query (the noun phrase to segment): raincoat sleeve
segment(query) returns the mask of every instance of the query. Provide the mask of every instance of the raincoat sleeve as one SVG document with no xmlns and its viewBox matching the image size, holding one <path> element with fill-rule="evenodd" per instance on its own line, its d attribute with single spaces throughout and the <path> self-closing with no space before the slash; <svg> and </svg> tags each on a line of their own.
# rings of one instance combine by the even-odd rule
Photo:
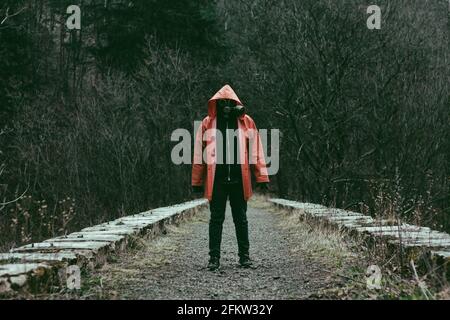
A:
<svg viewBox="0 0 450 320">
<path fill-rule="evenodd" d="M 204 179 L 206 171 L 206 165 L 203 159 L 203 152 L 204 146 L 203 139 L 204 129 L 205 131 L 204 120 L 199 128 L 198 128 L 194 144 L 194 153 L 192 169 L 192 183 L 191 181 L 192 186 L 203 186 L 204 182 Z"/>
<path fill-rule="evenodd" d="M 251 154 L 253 158 L 252 165 L 251 163 L 251 168 L 255 177 L 257 183 L 265 183 L 269 182 L 269 180 L 267 168 L 264 155 L 264 151 L 260 135 L 253 120 L 250 117 L 250 126 L 254 134 L 254 141 L 251 145 Z"/>
</svg>

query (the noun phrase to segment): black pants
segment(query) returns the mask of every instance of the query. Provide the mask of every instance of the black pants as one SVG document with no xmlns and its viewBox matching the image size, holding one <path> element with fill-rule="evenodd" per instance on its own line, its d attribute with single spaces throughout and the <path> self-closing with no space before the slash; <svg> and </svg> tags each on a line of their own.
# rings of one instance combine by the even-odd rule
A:
<svg viewBox="0 0 450 320">
<path fill-rule="evenodd" d="M 247 207 L 247 203 L 244 198 L 242 182 L 228 185 L 217 182 L 214 185 L 212 199 L 210 203 L 210 207 L 211 215 L 209 223 L 209 255 L 212 257 L 220 257 L 220 249 L 222 237 L 222 228 L 225 217 L 226 203 L 229 197 L 233 220 L 235 227 L 238 246 L 239 258 L 249 254 L 248 220 L 246 215 Z"/>
</svg>

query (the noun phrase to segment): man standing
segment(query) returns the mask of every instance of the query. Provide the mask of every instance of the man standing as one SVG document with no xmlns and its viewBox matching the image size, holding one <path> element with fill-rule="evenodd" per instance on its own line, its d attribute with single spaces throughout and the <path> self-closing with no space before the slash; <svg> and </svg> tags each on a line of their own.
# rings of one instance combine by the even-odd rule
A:
<svg viewBox="0 0 450 320">
<path fill-rule="evenodd" d="M 220 248 L 222 237 L 222 228 L 225 217 L 226 202 L 229 198 L 238 244 L 239 263 L 243 267 L 250 267 L 248 225 L 246 214 L 247 208 L 247 201 L 252 194 L 250 167 L 252 169 L 257 183 L 265 190 L 269 181 L 261 141 L 254 122 L 252 118 L 246 114 L 243 105 L 233 90 L 229 85 L 224 85 L 208 102 L 208 116 L 203 119 L 201 126 L 197 132 L 194 150 L 194 162 L 192 170 L 192 184 L 194 192 L 204 192 L 204 196 L 209 200 L 211 214 L 209 224 L 209 251 L 210 259 L 207 268 L 214 270 L 220 267 Z"/>
</svg>

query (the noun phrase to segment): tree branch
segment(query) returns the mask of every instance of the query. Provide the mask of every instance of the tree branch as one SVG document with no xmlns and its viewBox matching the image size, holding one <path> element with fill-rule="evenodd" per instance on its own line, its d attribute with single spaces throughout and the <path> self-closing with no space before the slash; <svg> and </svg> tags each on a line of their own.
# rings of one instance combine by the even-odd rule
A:
<svg viewBox="0 0 450 320">
<path fill-rule="evenodd" d="M 5 16 L 1 22 L 0 21 L 0 25 L 3 25 L 8 19 L 18 15 L 27 8 L 25 7 L 21 8 L 20 10 L 15 13 L 11 14 L 9 14 L 10 7 L 9 9 L 9 6 L 6 10 Z"/>
</svg>

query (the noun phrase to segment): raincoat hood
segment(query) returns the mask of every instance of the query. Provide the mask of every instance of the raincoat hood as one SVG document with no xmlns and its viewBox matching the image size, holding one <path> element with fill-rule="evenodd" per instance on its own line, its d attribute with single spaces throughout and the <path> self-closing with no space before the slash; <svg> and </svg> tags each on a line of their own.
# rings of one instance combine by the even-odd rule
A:
<svg viewBox="0 0 450 320">
<path fill-rule="evenodd" d="M 223 99 L 227 99 L 232 100 L 238 105 L 243 105 L 242 103 L 232 88 L 228 84 L 224 86 L 208 101 L 208 115 L 212 118 L 213 118 L 217 115 L 216 104 L 217 100 Z"/>
</svg>

